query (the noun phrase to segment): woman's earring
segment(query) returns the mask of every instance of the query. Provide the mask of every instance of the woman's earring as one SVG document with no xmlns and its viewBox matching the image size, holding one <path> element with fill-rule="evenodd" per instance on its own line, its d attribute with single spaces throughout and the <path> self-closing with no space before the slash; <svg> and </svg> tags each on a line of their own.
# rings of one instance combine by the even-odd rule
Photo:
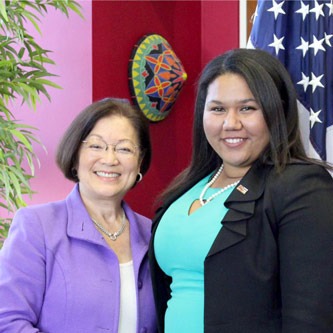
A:
<svg viewBox="0 0 333 333">
<path fill-rule="evenodd" d="M 137 176 L 136 183 L 142 182 L 141 181 L 143 177 L 143 175 L 139 172 Z"/>
<path fill-rule="evenodd" d="M 72 176 L 76 179 L 78 179 L 78 174 L 76 169 L 74 168 L 72 168 L 71 171 Z"/>
</svg>

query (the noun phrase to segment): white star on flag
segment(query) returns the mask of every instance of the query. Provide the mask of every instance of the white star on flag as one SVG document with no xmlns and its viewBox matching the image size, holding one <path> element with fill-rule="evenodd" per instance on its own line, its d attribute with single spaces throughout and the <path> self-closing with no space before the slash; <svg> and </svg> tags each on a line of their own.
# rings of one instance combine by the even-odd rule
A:
<svg viewBox="0 0 333 333">
<path fill-rule="evenodd" d="M 323 74 L 317 77 L 314 73 L 311 73 L 311 77 L 312 77 L 311 81 L 309 82 L 309 85 L 313 86 L 312 87 L 312 93 L 317 89 L 315 88 L 320 87 L 324 88 L 323 84 L 320 82 L 324 75 Z"/>
<path fill-rule="evenodd" d="M 263 49 L 279 58 L 289 72 L 297 90 L 299 101 L 299 110 L 302 138 L 309 156 L 333 162 L 333 46 L 331 42 L 333 35 L 333 0 L 295 0 L 291 1 L 281 0 L 258 0 L 256 12 L 256 17 L 250 36 L 249 46 Z"/>
<path fill-rule="evenodd" d="M 284 38 L 285 37 L 278 38 L 274 33 L 274 42 L 268 45 L 275 48 L 275 52 L 277 56 L 278 54 L 280 49 L 284 50 L 285 49 L 282 43 Z"/>
<path fill-rule="evenodd" d="M 319 123 L 323 122 L 319 119 L 319 115 L 321 112 L 321 110 L 317 111 L 319 112 L 314 112 L 310 107 L 310 114 L 309 121 L 310 119 L 311 128 L 313 127 L 315 123 L 319 122 Z"/>
<path fill-rule="evenodd" d="M 314 8 L 313 8 L 309 11 L 312 12 L 316 14 L 316 20 L 318 20 L 320 16 L 325 16 L 323 10 L 323 8 L 324 4 L 319 4 L 317 0 L 314 1 L 315 5 Z"/>
<path fill-rule="evenodd" d="M 308 86 L 310 81 L 308 76 L 306 76 L 303 72 L 302 75 L 302 80 L 296 83 L 299 84 L 303 85 L 304 89 L 304 93 L 305 92 Z"/>
<path fill-rule="evenodd" d="M 301 46 L 300 44 L 297 48 L 296 46 L 296 49 L 299 49 L 303 51 L 303 57 L 305 56 L 309 48 L 309 42 L 305 41 L 302 36 L 301 39 Z"/>
<path fill-rule="evenodd" d="M 331 2 L 332 3 L 327 3 L 326 5 L 329 9 L 329 15 L 333 15 L 333 3 Z"/>
<path fill-rule="evenodd" d="M 276 20 L 276 18 L 277 18 L 279 14 L 285 14 L 284 10 L 282 8 L 284 1 L 280 3 L 278 3 L 274 0 L 273 1 L 273 6 L 269 9 L 267 10 L 273 12 Z"/>
<path fill-rule="evenodd" d="M 328 46 L 332 46 L 330 42 L 330 40 L 333 36 L 333 34 L 329 34 L 331 35 L 326 34 L 326 32 L 324 33 L 325 37 L 325 42 Z"/>
<path fill-rule="evenodd" d="M 316 55 L 319 50 L 321 50 L 325 51 L 325 49 L 322 44 L 323 44 L 323 43 L 325 39 L 326 38 L 323 38 L 319 40 L 317 40 L 316 36 L 313 36 L 313 43 L 309 45 L 309 48 L 313 48 L 314 50 L 314 54 Z"/>
<path fill-rule="evenodd" d="M 301 8 L 296 11 L 296 13 L 301 13 L 302 15 L 303 21 L 304 21 L 306 17 L 309 13 L 309 5 L 305 5 L 302 0 L 301 2 Z"/>
</svg>

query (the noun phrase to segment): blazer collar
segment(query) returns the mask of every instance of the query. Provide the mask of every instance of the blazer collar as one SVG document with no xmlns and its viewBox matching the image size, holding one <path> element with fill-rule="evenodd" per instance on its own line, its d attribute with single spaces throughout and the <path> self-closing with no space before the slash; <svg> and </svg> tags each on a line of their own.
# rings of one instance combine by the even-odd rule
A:
<svg viewBox="0 0 333 333">
<path fill-rule="evenodd" d="M 267 174 L 274 166 L 267 166 L 257 163 L 255 163 L 233 191 L 224 203 L 228 210 L 222 222 L 223 227 L 214 242 L 207 256 L 209 256 L 214 254 L 238 243 L 245 239 L 247 232 L 247 224 L 249 220 L 254 214 L 256 201 L 261 197 L 264 191 Z"/>
<path fill-rule="evenodd" d="M 80 196 L 78 183 L 75 186 L 66 199 L 67 210 L 68 214 L 68 221 L 67 232 L 69 237 L 75 238 L 108 247 L 105 241 L 93 224 Z M 130 224 L 130 231 L 131 243 L 133 247 L 133 258 L 135 257 L 142 258 L 147 251 L 150 237 L 150 228 L 146 225 L 151 221 L 133 212 L 133 211 L 124 201 L 122 205 Z"/>
<path fill-rule="evenodd" d="M 264 191 L 267 176 L 274 167 L 273 165 L 264 165 L 257 161 L 253 165 L 224 203 L 228 210 L 222 222 L 223 227 L 217 236 L 208 254 L 208 256 L 212 255 L 244 240 L 247 233 L 247 222 L 254 214 L 256 200 L 261 197 Z M 175 198 L 172 198 L 157 210 L 153 222 L 153 235 L 155 232 L 160 220 L 165 212 L 172 203 L 175 200 L 192 187 L 195 183 L 191 182 L 187 188 Z"/>
<path fill-rule="evenodd" d="M 67 210 L 68 214 L 68 221 L 67 232 L 69 237 L 75 238 L 103 245 L 102 239 L 100 233 L 96 229 L 92 223 L 91 218 L 86 209 L 81 198 L 79 191 L 79 186 L 77 183 L 69 194 L 66 199 Z"/>
</svg>

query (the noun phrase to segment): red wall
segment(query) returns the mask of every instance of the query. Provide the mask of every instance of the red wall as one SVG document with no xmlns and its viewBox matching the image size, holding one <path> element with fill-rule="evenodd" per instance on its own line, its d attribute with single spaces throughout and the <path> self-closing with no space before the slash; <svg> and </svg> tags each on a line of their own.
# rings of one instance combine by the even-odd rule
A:
<svg viewBox="0 0 333 333">
<path fill-rule="evenodd" d="M 219 1 L 208 1 L 202 0 L 201 19 L 201 32 L 202 36 L 201 43 L 201 54 L 202 64 L 204 65 L 215 56 L 224 52 L 229 49 L 238 47 L 239 43 L 239 1 L 230 0 L 232 1 L 225 0 Z"/>
<path fill-rule="evenodd" d="M 154 212 L 153 203 L 156 197 L 179 172 L 188 164 L 191 154 L 191 139 L 192 117 L 195 95 L 195 83 L 204 63 L 214 56 L 228 49 L 238 47 L 238 2 L 234 1 L 108 1 L 94 0 L 92 4 L 93 48 L 93 101 L 108 96 L 130 98 L 127 74 L 128 62 L 133 46 L 144 34 L 155 33 L 162 35 L 170 44 L 182 62 L 187 73 L 188 78 L 174 107 L 169 116 L 163 121 L 150 125 L 153 149 L 153 158 L 151 167 L 141 183 L 127 195 L 126 199 L 135 210 L 145 215 L 152 217 Z"/>
</svg>

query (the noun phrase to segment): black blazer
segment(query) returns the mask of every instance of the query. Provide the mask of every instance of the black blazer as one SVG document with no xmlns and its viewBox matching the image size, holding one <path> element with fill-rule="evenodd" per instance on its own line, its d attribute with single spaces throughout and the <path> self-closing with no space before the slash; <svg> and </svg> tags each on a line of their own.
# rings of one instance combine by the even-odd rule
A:
<svg viewBox="0 0 333 333">
<path fill-rule="evenodd" d="M 333 178 L 323 167 L 297 162 L 288 165 L 280 176 L 275 173 L 272 166 L 254 164 L 230 195 L 225 204 L 229 209 L 222 222 L 223 227 L 217 236 L 205 260 L 204 267 L 205 290 L 204 323 L 204 333 L 333 333 Z M 156 262 L 153 245 L 156 229 L 163 214 L 172 202 L 167 202 L 158 211 L 153 223 L 153 233 L 150 246 L 149 255 L 158 318 L 159 332 L 164 332 L 164 316 L 170 294 L 170 286 L 171 278 L 164 274 Z M 247 193 L 238 190 L 241 184 Z M 195 184 L 189 184 L 189 188 Z"/>
</svg>

